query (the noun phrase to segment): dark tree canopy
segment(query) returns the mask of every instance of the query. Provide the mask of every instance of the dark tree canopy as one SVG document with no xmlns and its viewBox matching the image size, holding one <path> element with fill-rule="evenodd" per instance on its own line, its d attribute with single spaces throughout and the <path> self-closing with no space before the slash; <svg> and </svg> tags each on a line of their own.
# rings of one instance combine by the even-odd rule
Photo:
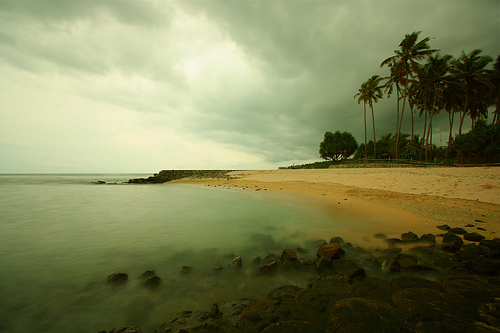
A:
<svg viewBox="0 0 500 333">
<path fill-rule="evenodd" d="M 320 143 L 320 147 L 319 152 L 321 157 L 326 160 L 337 161 L 342 161 L 353 154 L 358 148 L 358 144 L 352 133 L 336 131 L 335 133 L 327 132 L 325 133 L 323 142 Z"/>
</svg>

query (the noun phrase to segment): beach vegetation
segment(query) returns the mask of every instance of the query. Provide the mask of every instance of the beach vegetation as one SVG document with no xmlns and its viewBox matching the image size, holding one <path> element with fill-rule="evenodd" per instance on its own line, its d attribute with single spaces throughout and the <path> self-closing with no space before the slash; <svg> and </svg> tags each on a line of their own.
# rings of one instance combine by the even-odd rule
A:
<svg viewBox="0 0 500 333">
<path fill-rule="evenodd" d="M 355 153 L 358 148 L 358 144 L 356 140 L 352 134 L 348 132 L 343 132 L 337 131 L 334 133 L 327 131 L 324 136 L 324 140 L 320 144 L 319 155 L 320 153 L 321 158 L 335 162 L 342 162 L 347 158 Z"/>
<path fill-rule="evenodd" d="M 476 49 L 468 53 L 463 51 L 456 59 L 451 55 L 443 54 L 430 46 L 431 37 L 420 38 L 420 30 L 405 35 L 393 55 L 382 61 L 380 67 L 388 67 L 389 75 L 385 77 L 374 75 L 362 83 L 354 97 L 360 105 L 363 101 L 364 125 L 364 142 L 354 154 L 354 159 L 387 159 L 392 160 L 405 159 L 435 162 L 439 159 L 446 164 L 461 163 L 467 161 L 498 161 L 496 146 L 495 126 L 490 126 L 486 121 L 489 114 L 493 115 L 491 125 L 500 124 L 500 56 L 497 57 L 491 69 L 486 68 L 494 61 L 492 57 L 482 54 L 482 50 Z M 385 95 L 388 99 L 395 94 L 396 100 L 396 134 L 384 134 L 377 141 L 373 105 Z M 433 121 L 440 112 L 447 112 L 449 128 L 447 147 L 437 147 L 433 142 Z M 372 117 L 373 140 L 367 141 L 367 129 L 366 110 L 367 104 L 371 111 Z M 407 134 L 402 131 L 405 112 L 409 107 L 411 118 L 411 134 Z M 420 135 L 414 125 L 414 114 L 423 119 L 423 127 Z M 468 117 L 471 119 L 472 129 L 467 133 L 463 134 L 464 119 Z M 453 125 L 458 122 L 458 133 L 454 135 Z"/>
</svg>

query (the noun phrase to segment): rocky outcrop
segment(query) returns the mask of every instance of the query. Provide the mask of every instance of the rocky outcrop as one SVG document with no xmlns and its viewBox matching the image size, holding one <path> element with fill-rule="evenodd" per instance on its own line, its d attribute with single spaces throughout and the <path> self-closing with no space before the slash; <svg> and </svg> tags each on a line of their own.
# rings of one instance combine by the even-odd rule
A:
<svg viewBox="0 0 500 333">
<path fill-rule="evenodd" d="M 178 179 L 182 179 L 186 178 L 195 179 L 210 178 L 221 179 L 230 179 L 228 173 L 233 170 L 163 170 L 158 173 L 150 177 L 146 178 L 142 178 L 130 179 L 127 183 L 136 184 L 148 184 L 163 183 Z"/>
</svg>

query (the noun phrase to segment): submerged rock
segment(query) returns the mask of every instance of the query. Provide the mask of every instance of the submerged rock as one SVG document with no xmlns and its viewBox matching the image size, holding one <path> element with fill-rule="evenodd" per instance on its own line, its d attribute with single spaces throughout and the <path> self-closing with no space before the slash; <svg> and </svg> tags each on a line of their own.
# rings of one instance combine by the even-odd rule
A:
<svg viewBox="0 0 500 333">
<path fill-rule="evenodd" d="M 276 273 L 279 267 L 279 264 L 275 261 L 269 264 L 265 265 L 264 265 L 260 267 L 260 273 L 268 275 Z"/>
<path fill-rule="evenodd" d="M 152 288 L 157 287 L 159 286 L 161 282 L 161 278 L 155 275 L 153 276 L 147 277 L 142 284 L 145 287 Z"/>
<path fill-rule="evenodd" d="M 234 259 L 233 260 L 230 265 L 231 267 L 236 268 L 241 268 L 242 266 L 242 258 L 239 256 Z"/>
<path fill-rule="evenodd" d="M 290 249 L 285 249 L 283 250 L 282 250 L 279 256 L 279 259 L 286 261 L 297 261 L 297 256 L 295 251 Z"/>
<path fill-rule="evenodd" d="M 449 252 L 454 253 L 458 252 L 461 248 L 463 244 L 463 240 L 458 236 L 452 233 L 446 233 L 443 238 L 442 249 L 445 251 Z"/>
<path fill-rule="evenodd" d="M 414 233 L 410 231 L 406 233 L 403 233 L 401 236 L 401 240 L 404 242 L 417 242 L 419 241 L 419 237 Z"/>
<path fill-rule="evenodd" d="M 331 243 L 329 244 L 320 246 L 318 250 L 317 251 L 317 257 L 319 258 L 323 258 L 338 259 L 345 254 L 345 252 L 338 243 Z"/>
<path fill-rule="evenodd" d="M 128 279 L 128 274 L 119 272 L 116 272 L 108 276 L 106 284 L 116 285 L 120 285 L 126 283 Z"/>
</svg>

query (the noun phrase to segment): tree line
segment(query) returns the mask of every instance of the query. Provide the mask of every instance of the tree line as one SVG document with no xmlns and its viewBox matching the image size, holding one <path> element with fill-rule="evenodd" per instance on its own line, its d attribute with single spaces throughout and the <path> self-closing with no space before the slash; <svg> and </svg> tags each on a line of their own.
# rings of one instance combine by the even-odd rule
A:
<svg viewBox="0 0 500 333">
<path fill-rule="evenodd" d="M 346 132 L 326 133 L 324 140 L 320 145 L 320 157 L 334 161 L 340 161 L 354 154 L 354 158 L 380 158 L 433 160 L 437 158 L 441 160 L 480 162 L 497 162 L 500 158 L 500 117 L 499 113 L 500 89 L 500 56 L 497 57 L 491 69 L 486 68 L 494 60 L 477 49 L 469 53 L 463 52 L 457 59 L 450 55 L 441 55 L 439 51 L 429 46 L 430 36 L 419 40 L 420 31 L 406 35 L 392 56 L 382 61 L 380 67 L 388 67 L 390 74 L 385 77 L 374 75 L 362 83 L 354 97 L 359 104 L 363 103 L 364 121 L 364 143 L 355 147 L 351 155 L 345 156 L 346 151 L 352 151 L 353 145 Z M 374 105 L 385 96 L 389 97 L 396 95 L 396 123 L 395 134 L 385 134 L 376 141 L 376 131 Z M 437 147 L 432 144 L 432 121 L 439 112 L 448 112 L 449 132 L 447 147 Z M 410 114 L 411 124 L 411 134 L 402 133 L 402 126 L 406 110 Z M 371 112 L 373 139 L 367 142 L 367 105 Z M 425 119 L 422 132 L 416 133 L 414 122 L 415 115 Z M 472 120 L 472 130 L 462 135 L 462 126 L 466 116 Z M 456 116 L 459 120 L 458 134 L 453 137 L 453 127 Z M 488 109 L 494 107 L 492 122 L 487 125 Z M 326 148 L 338 148 L 340 145 L 344 151 L 334 153 Z M 332 144 L 332 140 L 339 142 Z"/>
</svg>

